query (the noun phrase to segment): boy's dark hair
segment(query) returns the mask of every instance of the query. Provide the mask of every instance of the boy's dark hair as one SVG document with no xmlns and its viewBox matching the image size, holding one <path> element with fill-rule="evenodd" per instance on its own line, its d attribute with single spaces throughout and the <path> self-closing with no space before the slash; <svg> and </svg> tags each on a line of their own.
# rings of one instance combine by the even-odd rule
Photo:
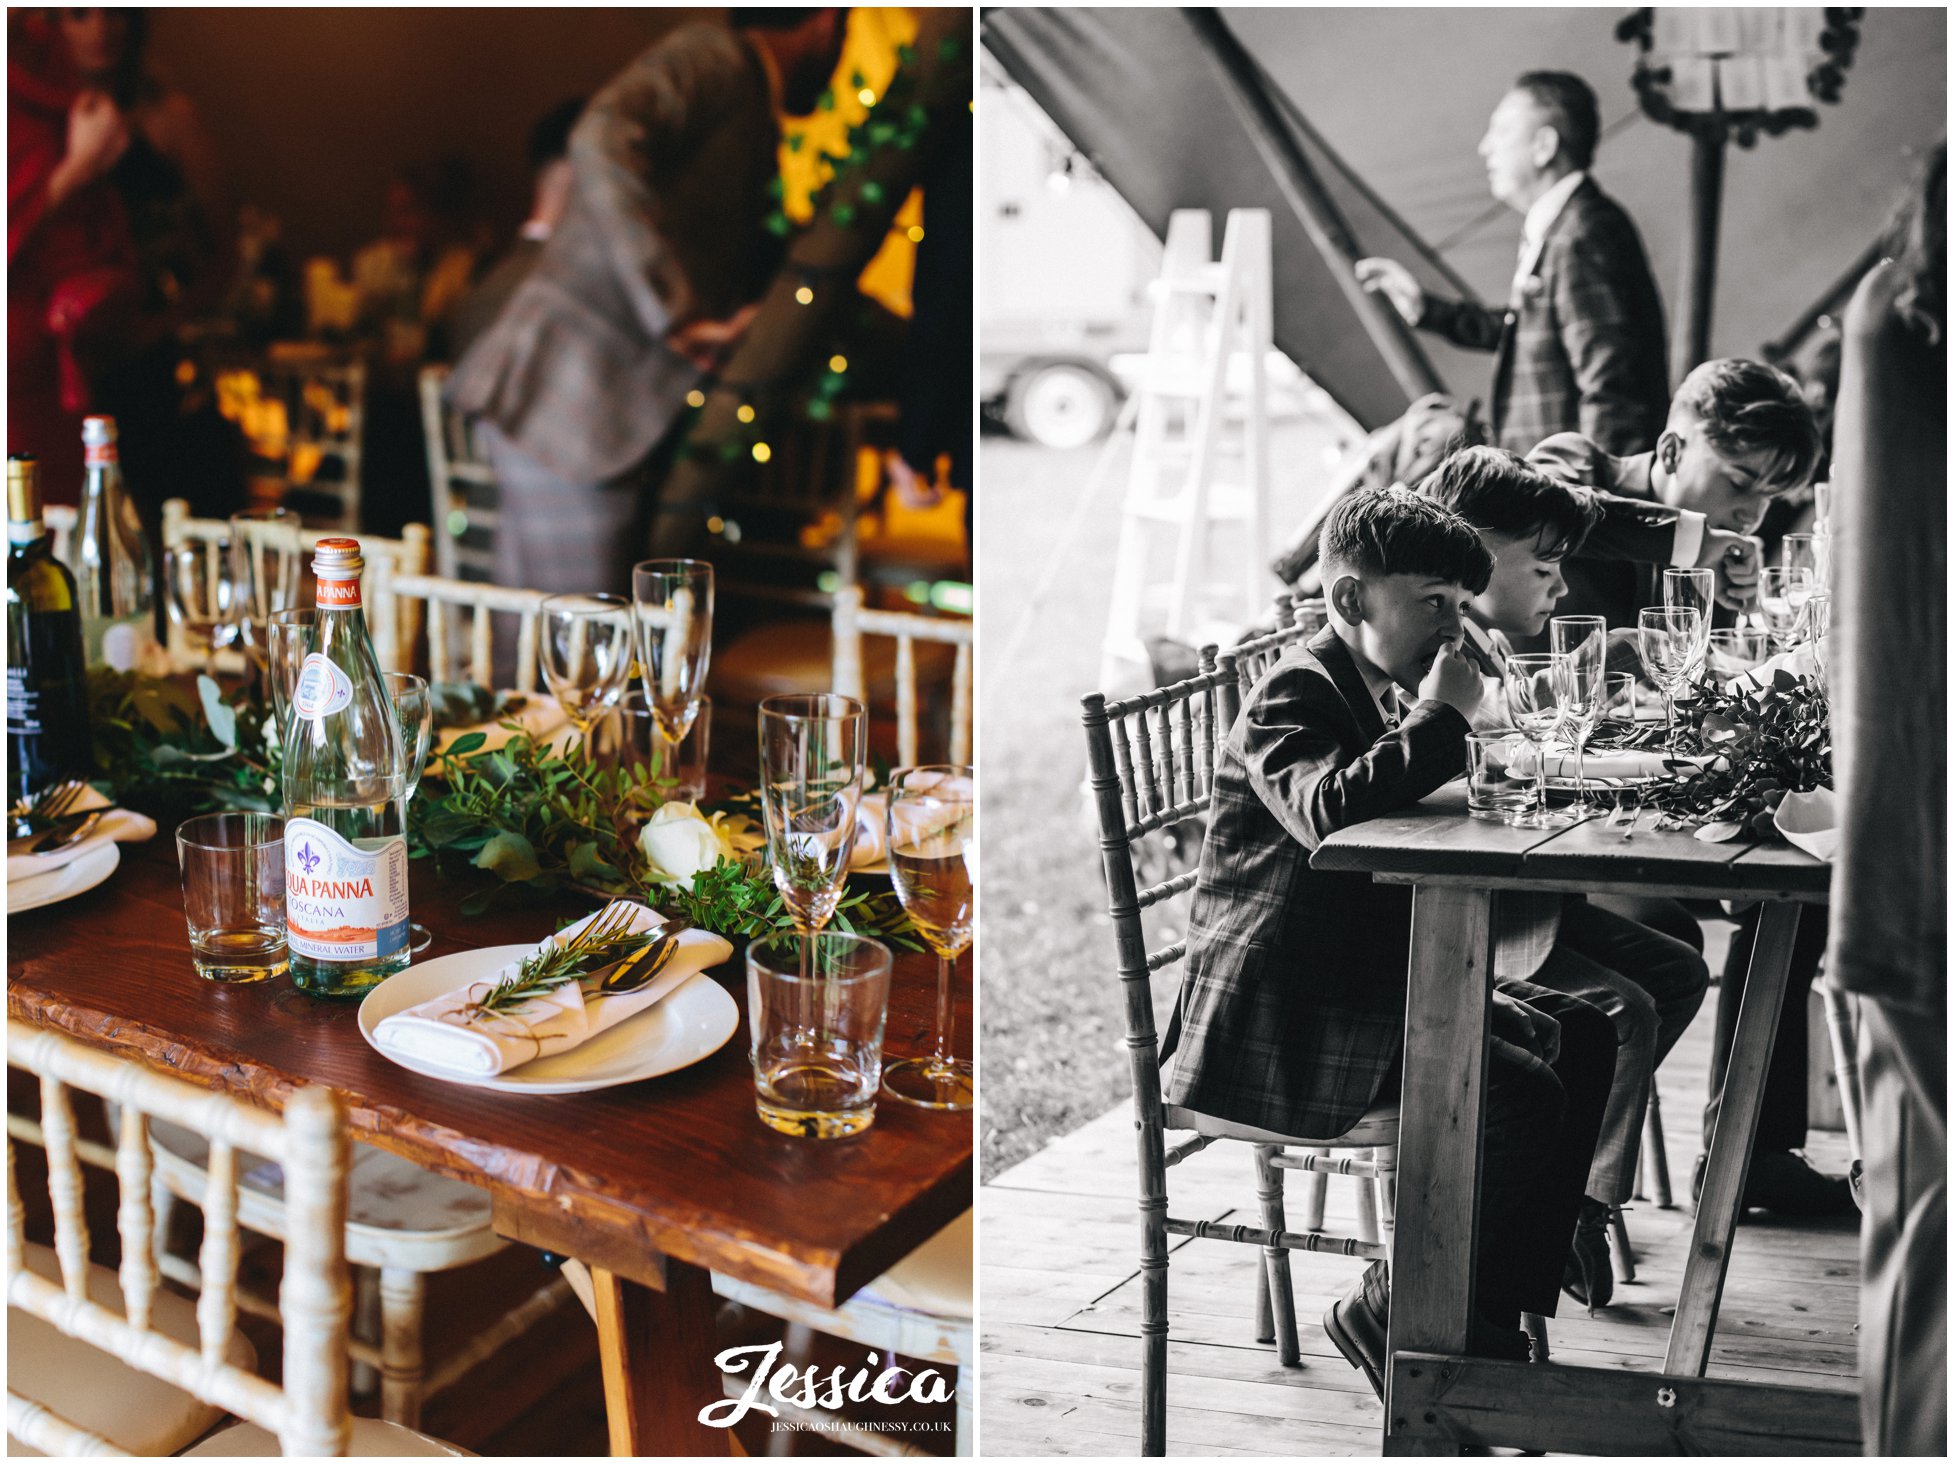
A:
<svg viewBox="0 0 1954 1464">
<path fill-rule="evenodd" d="M 544 114 L 533 124 L 528 137 L 527 157 L 531 171 L 539 171 L 547 165 L 567 156 L 569 138 L 586 105 L 586 98 L 574 97 L 559 103 Z"/>
<path fill-rule="evenodd" d="M 1535 552 L 1541 559 L 1556 560 L 1575 554 L 1600 515 L 1594 499 L 1547 476 L 1510 451 L 1486 445 L 1457 450 L 1416 486 L 1420 495 L 1460 516 L 1475 529 L 1499 533 L 1514 539 L 1534 538 Z"/>
<path fill-rule="evenodd" d="M 1355 491 L 1342 498 L 1327 514 L 1320 533 L 1319 554 L 1329 584 L 1329 565 L 1342 564 L 1365 574 L 1392 575 L 1399 574 L 1438 578 L 1458 585 L 1475 595 L 1485 591 L 1495 563 L 1471 524 L 1452 512 L 1400 485 Z"/>
<path fill-rule="evenodd" d="M 1821 444 L 1819 427 L 1796 382 L 1782 370 L 1744 358 L 1707 361 L 1691 371 L 1678 389 L 1671 408 L 1687 410 L 1701 425 L 1705 439 L 1722 457 L 1735 458 L 1761 455 L 1763 460 L 1757 490 L 1770 496 L 1804 486 L 1816 470 Z"/>
<path fill-rule="evenodd" d="M 1582 78 L 1571 73 L 1548 71 L 1533 71 L 1522 74 L 1514 84 L 1514 89 L 1526 92 L 1547 115 L 1547 124 L 1555 127 L 1563 154 L 1573 169 L 1585 169 L 1591 166 L 1599 134 L 1598 107 L 1594 93 Z"/>
</svg>

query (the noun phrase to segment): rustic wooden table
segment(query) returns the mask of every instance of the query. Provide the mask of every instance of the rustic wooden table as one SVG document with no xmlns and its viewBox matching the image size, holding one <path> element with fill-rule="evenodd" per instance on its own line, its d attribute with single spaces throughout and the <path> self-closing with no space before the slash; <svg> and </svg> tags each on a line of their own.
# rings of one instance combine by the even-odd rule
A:
<svg viewBox="0 0 1954 1464">
<path fill-rule="evenodd" d="M 1413 808 L 1332 835 L 1312 858 L 1317 868 L 1370 872 L 1377 881 L 1414 885 L 1385 1427 L 1386 1454 L 1449 1453 L 1462 1446 L 1503 1445 L 1573 1453 L 1859 1453 L 1857 1394 L 1704 1378 L 1801 905 L 1828 900 L 1830 867 L 1783 843 L 1704 843 L 1686 833 L 1639 830 L 1629 839 L 1597 818 L 1559 830 L 1522 830 L 1466 816 L 1463 785 L 1456 782 Z M 1765 901 L 1663 1374 L 1489 1361 L 1465 1356 L 1483 1143 L 1484 1091 L 1496 899 L 1502 890 L 1614 893 Z"/>
<path fill-rule="evenodd" d="M 146 845 L 124 846 L 121 868 L 97 890 L 8 920 L 8 1007 L 12 1016 L 276 1109 L 297 1086 L 326 1083 L 346 1095 L 356 1138 L 491 1192 L 499 1234 L 587 1262 L 595 1278 L 613 1453 L 624 1455 L 727 1454 L 733 1433 L 698 1423 L 699 1409 L 720 1396 L 709 1273 L 716 1270 L 822 1306 L 842 1301 L 972 1204 L 972 1118 L 882 1100 L 870 1130 L 850 1140 L 818 1142 L 776 1134 L 757 1119 L 744 1026 L 710 1059 L 655 1080 L 590 1094 L 517 1098 L 424 1078 L 384 1060 L 359 1034 L 355 1003 L 329 1004 L 301 995 L 285 979 L 234 988 L 201 981 L 190 962 L 173 838 L 167 829 Z M 410 878 L 413 915 L 435 934 L 425 960 L 466 949 L 539 939 L 593 900 L 467 918 L 457 909 L 465 890 L 417 859 Z M 897 952 L 885 1049 L 892 1058 L 928 1051 L 935 1004 L 935 958 Z M 969 958 L 958 964 L 957 1047 L 967 1057 L 971 1019 Z M 709 972 L 746 1008 L 743 961 Z"/>
</svg>

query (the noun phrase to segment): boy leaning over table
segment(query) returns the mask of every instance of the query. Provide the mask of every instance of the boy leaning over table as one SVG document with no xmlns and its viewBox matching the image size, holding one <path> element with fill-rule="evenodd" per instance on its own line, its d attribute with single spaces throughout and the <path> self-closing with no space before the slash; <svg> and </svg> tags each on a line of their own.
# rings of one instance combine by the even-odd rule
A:
<svg viewBox="0 0 1954 1464">
<path fill-rule="evenodd" d="M 1587 959 L 1583 965 L 1550 962 L 1530 979 L 1607 1011 L 1619 1041 L 1613 1082 L 1593 1165 L 1588 1176 L 1564 1287 L 1590 1308 L 1609 1304 L 1613 1282 L 1608 1242 L 1611 1213 L 1632 1197 L 1645 1114 L 1657 1069 L 1695 1017 L 1708 988 L 1708 969 L 1696 948 L 1573 894 L 1563 898 L 1557 940 Z M 1610 510 L 1605 495 L 1590 495 L 1550 479 L 1507 450 L 1477 446 L 1454 453 L 1418 486 L 1420 495 L 1457 514 L 1473 527 L 1495 564 L 1489 582 L 1466 609 L 1462 652 L 1488 682 L 1475 726 L 1507 725 L 1485 719 L 1485 708 L 1497 701 L 1510 639 L 1535 635 L 1545 628 L 1566 589 L 1560 568 Z"/>
<path fill-rule="evenodd" d="M 1641 502 L 1653 525 L 1663 517 L 1674 521 L 1674 545 L 1668 561 L 1717 567 L 1719 603 L 1741 603 L 1752 597 L 1758 569 L 1753 533 L 1776 495 L 1807 485 L 1820 460 L 1821 438 L 1817 422 L 1793 379 L 1770 365 L 1742 359 L 1722 359 L 1696 366 L 1677 389 L 1655 450 L 1618 459 L 1576 433 L 1548 437 L 1527 454 L 1528 463 L 1562 482 Z M 1856 1207 L 1845 1177 L 1818 1172 L 1802 1152 L 1807 1131 L 1808 1004 L 1799 996 L 1783 1006 L 1742 1206 L 1788 1216 L 1850 1215 Z M 1641 606 L 1662 604 L 1659 567 L 1604 562 L 1595 551 L 1601 530 L 1563 568 L 1570 590 L 1558 613 L 1604 615 L 1612 627 L 1632 628 Z M 1725 959 L 1703 1132 L 1705 1152 L 1715 1129 L 1724 1078 L 1762 907 L 1742 911 Z M 1703 936 L 1695 918 L 1674 901 L 1603 897 L 1602 904 L 1702 949 Z M 1813 905 L 1802 913 L 1792 955 L 1791 991 L 1801 994 L 1817 973 L 1829 933 L 1825 908 Z M 1699 1153 L 1691 1192 L 1700 1191 L 1705 1156 Z"/>
<path fill-rule="evenodd" d="M 1464 607 L 1487 583 L 1492 560 L 1469 524 L 1397 486 L 1348 495 L 1327 515 L 1320 537 L 1330 624 L 1304 645 L 1291 647 L 1250 692 L 1217 760 L 1211 815 L 1189 918 L 1187 967 L 1171 1032 L 1184 1032 L 1166 1084 L 1168 1102 L 1256 1131 L 1300 1142 L 1332 1142 L 1401 1092 L 1412 896 L 1409 887 L 1375 883 L 1365 873 L 1312 870 L 1309 857 L 1331 833 L 1408 806 L 1463 772 L 1469 720 L 1484 686 L 1459 650 Z M 1514 894 L 1501 898 L 1491 1030 L 1475 1317 L 1468 1348 L 1477 1356 L 1527 1360 L 1521 1313 L 1553 1314 L 1612 1079 L 1617 1038 L 1606 1014 L 1578 999 L 1515 979 L 1584 958 L 1554 940 L 1559 901 Z M 1324 1317 L 1325 1332 L 1381 1396 L 1390 1292 L 1387 1265 L 1378 1261 Z"/>
</svg>

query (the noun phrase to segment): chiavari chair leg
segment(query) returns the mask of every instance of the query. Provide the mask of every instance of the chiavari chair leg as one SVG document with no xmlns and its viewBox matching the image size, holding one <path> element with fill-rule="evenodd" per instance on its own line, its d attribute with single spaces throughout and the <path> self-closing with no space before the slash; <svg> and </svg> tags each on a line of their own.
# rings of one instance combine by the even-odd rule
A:
<svg viewBox="0 0 1954 1464">
<path fill-rule="evenodd" d="M 1387 1156 L 1394 1166 L 1390 1171 L 1377 1177 L 1374 1181 L 1382 1226 L 1387 1237 L 1394 1234 L 1396 1190 L 1395 1149 L 1380 1149 L 1373 1150 L 1373 1156 L 1381 1162 Z"/>
<path fill-rule="evenodd" d="M 1321 1231 L 1324 1227 L 1329 1175 L 1318 1171 L 1305 1171 L 1302 1175 L 1302 1230 L 1312 1232 Z M 1309 1153 L 1326 1154 L 1330 1151 L 1310 1150 Z"/>
<path fill-rule="evenodd" d="M 1614 1265 L 1618 1279 L 1624 1282 L 1634 1282 L 1636 1278 L 1636 1268 L 1635 1257 L 1622 1213 L 1618 1208 L 1610 1211 L 1610 1227 L 1614 1241 Z"/>
<path fill-rule="evenodd" d="M 1653 1201 L 1658 1208 L 1667 1209 L 1674 1207 L 1658 1093 L 1652 1083 L 1646 1112 L 1642 1160 L 1647 1164 Z"/>
<path fill-rule="evenodd" d="M 417 1272 L 385 1266 L 379 1273 L 381 1324 L 381 1407 L 383 1420 L 412 1428 L 418 1428 L 424 1378 L 422 1340 L 425 1300 L 425 1277 Z"/>
<path fill-rule="evenodd" d="M 370 1266 L 349 1266 L 354 1282 L 354 1309 L 350 1324 L 353 1337 L 378 1348 L 383 1342 L 380 1313 L 379 1271 Z M 349 1365 L 349 1386 L 355 1396 L 370 1396 L 379 1386 L 379 1373 L 371 1363 L 354 1356 Z"/>
<path fill-rule="evenodd" d="M 1273 1345 L 1276 1339 L 1269 1289 L 1268 1267 L 1264 1264 L 1256 1267 L 1254 1272 L 1255 1312 L 1254 1338 L 1258 1345 Z"/>
<path fill-rule="evenodd" d="M 1550 1349 L 1546 1321 L 1543 1316 L 1533 1313 L 1522 1313 L 1521 1326 L 1530 1338 L 1534 1352 L 1534 1361 L 1538 1363 L 1550 1361 Z"/>
<path fill-rule="evenodd" d="M 1376 1188 L 1368 1178 L 1360 1178 L 1357 1185 L 1358 1235 L 1361 1240 L 1371 1243 L 1380 1243 L 1382 1238 L 1379 1223 L 1377 1195 Z M 1366 1151 L 1366 1157 L 1370 1157 L 1375 1151 Z"/>
<path fill-rule="evenodd" d="M 1265 1288 L 1271 1308 L 1271 1329 L 1281 1364 L 1286 1367 L 1300 1366 L 1300 1354 L 1288 1252 L 1278 1245 L 1264 1248 L 1263 1257 Z M 1257 1145 L 1255 1151 L 1262 1224 L 1265 1229 L 1278 1234 L 1286 1229 L 1283 1199 L 1283 1170 L 1272 1161 L 1282 1151 L 1277 1146 Z"/>
</svg>

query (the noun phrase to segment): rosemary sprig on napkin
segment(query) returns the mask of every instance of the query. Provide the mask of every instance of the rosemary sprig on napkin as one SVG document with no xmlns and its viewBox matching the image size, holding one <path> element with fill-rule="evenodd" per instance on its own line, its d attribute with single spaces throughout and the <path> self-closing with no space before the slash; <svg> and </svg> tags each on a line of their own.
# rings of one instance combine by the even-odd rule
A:
<svg viewBox="0 0 1954 1464">
<path fill-rule="evenodd" d="M 554 942 L 524 959 L 510 975 L 504 978 L 473 1005 L 482 1014 L 501 1014 L 529 999 L 551 992 L 570 982 L 597 971 L 645 947 L 657 937 L 657 932 L 627 932 L 572 948 Z"/>
</svg>

